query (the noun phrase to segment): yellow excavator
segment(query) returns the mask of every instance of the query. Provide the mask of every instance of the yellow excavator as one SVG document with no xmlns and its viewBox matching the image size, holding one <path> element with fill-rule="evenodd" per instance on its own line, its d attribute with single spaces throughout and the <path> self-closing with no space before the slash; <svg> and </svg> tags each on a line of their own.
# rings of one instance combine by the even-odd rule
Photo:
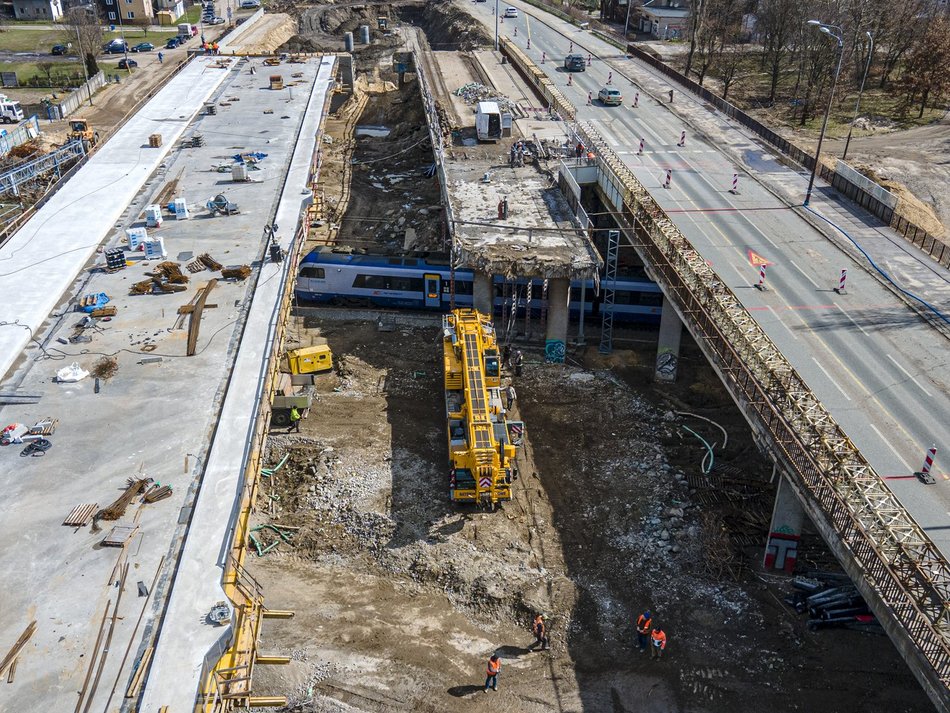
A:
<svg viewBox="0 0 950 713">
<path fill-rule="evenodd" d="M 70 130 L 67 135 L 67 141 L 81 141 L 86 151 L 95 146 L 99 140 L 99 134 L 90 127 L 88 121 L 84 119 L 70 120 Z"/>
<path fill-rule="evenodd" d="M 495 331 L 489 317 L 471 309 L 456 309 L 443 317 L 443 339 L 444 379 L 448 438 L 450 498 L 456 502 L 471 502 L 493 508 L 501 502 L 511 500 L 511 484 L 517 473 L 514 459 L 524 434 L 524 423 L 507 421 L 501 395 L 501 361 Z"/>
</svg>

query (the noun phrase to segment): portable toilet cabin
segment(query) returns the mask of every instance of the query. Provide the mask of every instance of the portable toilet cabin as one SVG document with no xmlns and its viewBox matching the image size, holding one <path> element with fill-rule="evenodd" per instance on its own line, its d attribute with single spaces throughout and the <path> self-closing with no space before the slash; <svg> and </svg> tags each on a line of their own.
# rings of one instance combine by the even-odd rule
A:
<svg viewBox="0 0 950 713">
<path fill-rule="evenodd" d="M 478 141 L 499 141 L 502 137 L 502 116 L 497 102 L 478 102 L 476 109 L 476 133 Z"/>
</svg>

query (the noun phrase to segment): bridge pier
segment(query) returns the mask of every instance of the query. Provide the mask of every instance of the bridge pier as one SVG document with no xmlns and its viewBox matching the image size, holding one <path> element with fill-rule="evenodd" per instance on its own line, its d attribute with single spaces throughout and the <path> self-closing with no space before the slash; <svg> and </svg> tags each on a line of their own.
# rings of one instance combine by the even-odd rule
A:
<svg viewBox="0 0 950 713">
<path fill-rule="evenodd" d="M 563 363 L 565 359 L 569 314 L 569 298 L 570 282 L 568 278 L 549 278 L 547 297 L 547 323 L 545 347 L 545 361 L 549 363 Z"/>
<path fill-rule="evenodd" d="M 473 305 L 475 309 L 484 314 L 493 315 L 493 308 L 494 288 L 492 275 L 475 271 L 473 282 Z"/>
<path fill-rule="evenodd" d="M 678 315 L 666 296 L 664 294 L 661 316 L 655 372 L 655 380 L 659 382 L 674 382 L 677 377 L 679 352 L 683 325 Z"/>
<path fill-rule="evenodd" d="M 785 477 L 779 476 L 778 485 L 764 558 L 764 566 L 768 569 L 783 570 L 790 575 L 794 570 L 797 559 L 797 550 L 804 518 L 804 512 L 798 496 Z"/>
</svg>

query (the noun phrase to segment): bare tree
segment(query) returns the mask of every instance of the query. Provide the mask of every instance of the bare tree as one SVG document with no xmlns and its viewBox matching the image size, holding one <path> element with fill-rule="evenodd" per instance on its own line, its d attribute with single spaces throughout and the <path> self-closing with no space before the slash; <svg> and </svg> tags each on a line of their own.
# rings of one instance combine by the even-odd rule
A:
<svg viewBox="0 0 950 713">
<path fill-rule="evenodd" d="M 37 68 L 46 78 L 47 82 L 47 86 L 51 87 L 53 86 L 52 77 L 52 72 L 56 65 L 54 62 L 46 61 L 37 62 Z"/>
<path fill-rule="evenodd" d="M 942 97 L 950 88 L 950 20 L 944 16 L 930 18 L 926 31 L 916 44 L 908 57 L 902 78 L 905 96 L 905 108 L 920 100 L 918 118 L 922 117 L 930 100 Z"/>
<path fill-rule="evenodd" d="M 726 101 L 730 89 L 738 79 L 738 71 L 742 63 L 744 52 L 734 41 L 724 47 L 723 51 L 718 58 L 714 68 L 714 75 L 722 83 L 722 98 Z"/>
<path fill-rule="evenodd" d="M 777 88 L 785 60 L 789 52 L 794 36 L 800 32 L 799 0 L 762 0 L 759 6 L 757 27 L 763 35 L 764 54 L 763 59 L 770 74 L 769 104 L 774 104 Z"/>
<path fill-rule="evenodd" d="M 70 9 L 63 17 L 62 25 L 65 32 L 77 42 L 77 54 L 84 64 L 87 75 L 91 77 L 98 73 L 97 57 L 103 38 L 103 33 L 98 11 L 92 6 L 83 6 Z"/>
</svg>

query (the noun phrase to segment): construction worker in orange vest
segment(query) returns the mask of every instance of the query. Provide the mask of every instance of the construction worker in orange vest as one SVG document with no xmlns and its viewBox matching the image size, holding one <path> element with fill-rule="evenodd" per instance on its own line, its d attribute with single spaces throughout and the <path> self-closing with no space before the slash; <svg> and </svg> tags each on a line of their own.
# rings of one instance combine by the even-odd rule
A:
<svg viewBox="0 0 950 713">
<path fill-rule="evenodd" d="M 651 629 L 652 619 L 651 611 L 647 610 L 639 616 L 636 624 L 638 643 L 639 648 L 641 652 L 645 652 L 648 646 Z"/>
<path fill-rule="evenodd" d="M 488 661 L 487 666 L 487 674 L 484 691 L 487 693 L 490 687 L 497 692 L 497 677 L 500 670 L 501 664 L 499 656 L 497 654 L 493 654 Z"/>
<path fill-rule="evenodd" d="M 651 658 L 656 659 L 661 659 L 667 643 L 667 638 L 665 632 L 659 627 L 654 628 L 651 634 L 652 641 Z"/>
</svg>

